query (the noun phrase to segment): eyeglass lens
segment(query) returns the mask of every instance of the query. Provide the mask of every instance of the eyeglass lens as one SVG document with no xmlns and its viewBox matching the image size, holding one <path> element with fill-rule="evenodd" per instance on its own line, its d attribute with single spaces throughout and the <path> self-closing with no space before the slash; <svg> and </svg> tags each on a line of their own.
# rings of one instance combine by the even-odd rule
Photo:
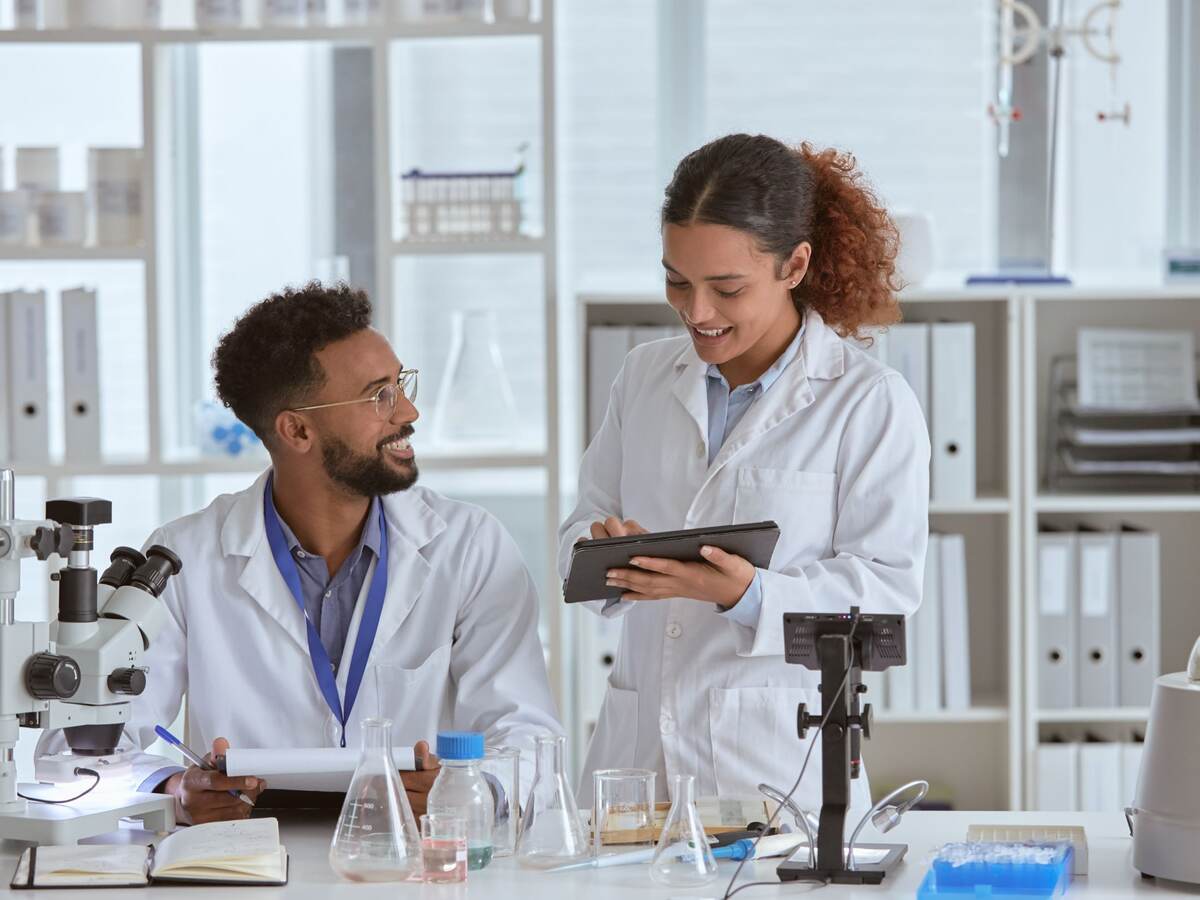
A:
<svg viewBox="0 0 1200 900">
<path fill-rule="evenodd" d="M 381 389 L 376 396 L 375 409 L 378 416 L 383 419 L 389 418 L 394 411 L 398 398 L 402 392 L 411 403 L 416 400 L 418 382 L 416 372 L 406 373 L 401 374 L 398 385 L 388 385 Z"/>
</svg>

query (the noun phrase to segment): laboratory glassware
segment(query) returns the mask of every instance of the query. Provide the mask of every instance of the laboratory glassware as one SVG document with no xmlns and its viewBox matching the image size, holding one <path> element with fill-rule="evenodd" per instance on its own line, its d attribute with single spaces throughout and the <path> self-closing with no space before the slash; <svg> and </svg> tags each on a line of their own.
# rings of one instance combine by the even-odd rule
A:
<svg viewBox="0 0 1200 900">
<path fill-rule="evenodd" d="M 485 868 L 490 862 L 493 854 L 493 834 L 495 799 L 492 790 L 482 775 L 482 764 L 485 751 L 484 736 L 476 732 L 439 732 L 437 736 L 437 753 L 441 763 L 441 769 L 428 796 L 428 809 L 429 813 L 461 816 L 466 822 L 468 848 L 468 867 L 473 870 Z"/>
<path fill-rule="evenodd" d="M 482 768 L 485 776 L 499 793 L 496 805 L 493 832 L 493 857 L 511 857 L 515 851 L 520 825 L 520 802 L 522 798 L 520 782 L 520 751 L 513 747 L 502 746 L 486 748 Z"/>
<path fill-rule="evenodd" d="M 453 312 L 451 324 L 451 343 L 434 410 L 434 440 L 438 445 L 450 447 L 508 446 L 519 423 L 514 396 L 502 358 L 496 328 L 496 318 L 493 310 L 470 309 Z"/>
<path fill-rule="evenodd" d="M 329 856 L 331 867 L 342 877 L 350 881 L 371 882 L 396 881 L 419 878 L 421 874 L 420 836 L 391 752 L 391 722 L 386 719 L 370 718 L 362 721 L 362 753 L 344 802 L 331 845 Z"/>
<path fill-rule="evenodd" d="M 717 865 L 707 840 L 694 797 L 695 778 L 690 775 L 678 775 L 674 777 L 672 794 L 673 800 L 650 866 L 651 879 L 662 886 L 681 887 L 701 885 L 711 881 L 717 876 Z"/>
<path fill-rule="evenodd" d="M 594 804 L 592 817 L 593 851 L 596 857 L 613 852 L 625 852 L 636 846 L 652 846 L 657 835 L 654 822 L 655 772 L 647 769 L 625 768 L 596 770 L 593 774 Z"/>
<path fill-rule="evenodd" d="M 423 880 L 427 883 L 442 884 L 466 881 L 468 868 L 467 821 L 460 816 L 431 813 L 420 816 L 421 836 L 421 849 L 423 864 Z"/>
<path fill-rule="evenodd" d="M 534 778 L 524 807 L 516 858 L 520 865 L 533 868 L 550 868 L 584 858 L 589 852 L 587 837 L 565 774 L 564 755 L 565 737 L 557 735 L 544 735 L 536 737 L 536 758 Z"/>
</svg>

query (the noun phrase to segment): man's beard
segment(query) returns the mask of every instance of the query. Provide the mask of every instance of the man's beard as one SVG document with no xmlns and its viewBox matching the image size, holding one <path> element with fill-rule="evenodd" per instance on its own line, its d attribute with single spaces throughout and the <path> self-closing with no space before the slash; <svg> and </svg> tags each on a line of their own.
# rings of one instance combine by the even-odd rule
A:
<svg viewBox="0 0 1200 900">
<path fill-rule="evenodd" d="M 337 437 L 328 437 L 322 439 L 322 460 L 325 471 L 331 480 L 358 495 L 368 497 L 380 496 L 408 489 L 417 481 L 418 473 L 415 461 L 408 461 L 407 471 L 398 471 L 389 466 L 382 457 L 359 454 Z M 411 426 L 406 426 L 401 432 L 380 442 L 378 451 L 382 453 L 382 445 L 413 433 Z"/>
</svg>

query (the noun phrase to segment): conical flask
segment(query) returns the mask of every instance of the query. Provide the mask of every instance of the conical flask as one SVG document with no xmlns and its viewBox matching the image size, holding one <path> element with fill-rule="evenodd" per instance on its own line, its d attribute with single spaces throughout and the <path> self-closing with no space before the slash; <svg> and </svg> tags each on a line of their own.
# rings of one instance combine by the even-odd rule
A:
<svg viewBox="0 0 1200 900">
<path fill-rule="evenodd" d="M 565 738 L 557 735 L 545 735 L 536 738 L 536 764 L 534 777 L 523 814 L 521 834 L 518 841 L 517 860 L 520 865 L 535 868 L 548 868 L 585 857 L 589 851 L 589 843 L 565 774 L 564 761 Z"/>
<path fill-rule="evenodd" d="M 717 865 L 708 843 L 695 802 L 694 793 L 694 777 L 690 775 L 676 775 L 673 784 L 673 802 L 650 865 L 650 876 L 655 882 L 665 886 L 682 887 L 702 885 L 712 881 L 717 876 Z"/>
<path fill-rule="evenodd" d="M 451 323 L 451 345 L 439 389 L 434 411 L 433 437 L 436 444 L 451 449 L 487 446 L 502 448 L 511 445 L 513 433 L 519 422 L 514 395 L 501 355 L 494 310 L 469 309 L 453 312 Z"/>
<path fill-rule="evenodd" d="M 344 802 L 331 845 L 329 856 L 331 866 L 338 875 L 350 881 L 369 882 L 399 881 L 421 877 L 420 839 L 413 814 L 398 775 L 391 751 L 391 721 L 380 717 L 362 721 L 362 753 Z"/>
</svg>

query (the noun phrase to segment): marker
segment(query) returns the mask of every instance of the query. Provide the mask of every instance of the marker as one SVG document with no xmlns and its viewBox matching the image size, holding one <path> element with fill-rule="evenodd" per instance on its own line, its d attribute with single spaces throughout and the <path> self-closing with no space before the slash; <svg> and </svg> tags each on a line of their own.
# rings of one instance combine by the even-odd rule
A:
<svg viewBox="0 0 1200 900">
<path fill-rule="evenodd" d="M 210 764 L 188 747 L 164 727 L 156 724 L 155 729 L 156 734 L 165 741 L 176 748 L 188 760 L 202 769 L 212 771 L 219 771 L 216 766 Z M 256 803 L 245 793 L 231 789 L 227 792 L 253 807 Z"/>
</svg>

